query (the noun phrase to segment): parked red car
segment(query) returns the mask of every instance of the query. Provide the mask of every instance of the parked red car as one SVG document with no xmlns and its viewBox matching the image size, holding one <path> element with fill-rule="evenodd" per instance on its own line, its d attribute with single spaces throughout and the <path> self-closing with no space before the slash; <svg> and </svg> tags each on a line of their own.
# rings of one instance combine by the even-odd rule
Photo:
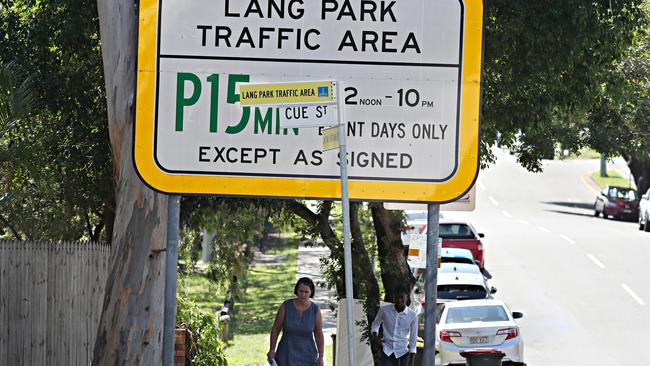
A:
<svg viewBox="0 0 650 366">
<path fill-rule="evenodd" d="M 442 239 L 442 247 L 467 249 L 471 251 L 480 268 L 483 269 L 485 264 L 484 247 L 480 239 L 484 237 L 484 233 L 477 233 L 473 226 L 469 222 L 455 221 L 443 221 L 439 223 L 440 230 L 439 235 Z"/>
<path fill-rule="evenodd" d="M 605 219 L 611 216 L 615 218 L 624 218 L 636 221 L 639 216 L 639 198 L 637 192 L 632 188 L 612 186 L 605 186 L 596 198 L 596 201 L 594 205 L 594 216 L 598 217 L 601 213 Z"/>
<path fill-rule="evenodd" d="M 441 218 L 439 225 L 439 235 L 442 239 L 442 248 L 461 248 L 470 250 L 480 268 L 484 269 L 485 260 L 484 253 L 484 247 L 480 239 L 484 237 L 484 233 L 478 233 L 470 223 L 465 221 Z M 407 213 L 407 226 L 403 233 L 404 235 L 411 234 L 419 234 L 426 235 L 427 226 L 426 213 Z"/>
</svg>

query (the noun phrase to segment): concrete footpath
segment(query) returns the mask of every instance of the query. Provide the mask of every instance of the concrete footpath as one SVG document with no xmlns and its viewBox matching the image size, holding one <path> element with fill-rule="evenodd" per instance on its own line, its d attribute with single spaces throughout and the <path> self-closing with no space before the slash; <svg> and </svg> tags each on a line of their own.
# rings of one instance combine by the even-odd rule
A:
<svg viewBox="0 0 650 366">
<path fill-rule="evenodd" d="M 300 242 L 297 257 L 297 279 L 303 277 L 308 277 L 312 279 L 316 285 L 314 302 L 319 305 L 323 319 L 323 331 L 326 345 L 332 343 L 331 333 L 336 332 L 336 322 L 335 311 L 331 310 L 336 308 L 335 292 L 319 286 L 324 280 L 324 276 L 320 268 L 320 258 L 331 256 L 328 248 L 324 246 L 305 246 L 304 242 Z"/>
</svg>

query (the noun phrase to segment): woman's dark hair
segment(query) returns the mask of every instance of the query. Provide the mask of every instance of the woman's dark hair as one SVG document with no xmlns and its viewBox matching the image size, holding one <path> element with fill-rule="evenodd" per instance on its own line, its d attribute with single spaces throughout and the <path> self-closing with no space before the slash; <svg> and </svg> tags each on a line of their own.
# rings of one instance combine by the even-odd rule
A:
<svg viewBox="0 0 650 366">
<path fill-rule="evenodd" d="M 299 286 L 302 285 L 300 284 L 305 285 L 309 287 L 311 291 L 310 298 L 313 298 L 315 294 L 315 287 L 314 283 L 310 278 L 306 277 L 301 277 L 297 282 L 294 288 L 294 294 L 297 295 Z"/>
</svg>

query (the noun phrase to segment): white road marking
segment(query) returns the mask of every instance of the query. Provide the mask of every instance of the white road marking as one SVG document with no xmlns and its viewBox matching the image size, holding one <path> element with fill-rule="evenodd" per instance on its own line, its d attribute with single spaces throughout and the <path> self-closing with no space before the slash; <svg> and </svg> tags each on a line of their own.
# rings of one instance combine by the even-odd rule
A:
<svg viewBox="0 0 650 366">
<path fill-rule="evenodd" d="M 506 217 L 510 218 L 514 217 L 507 211 L 503 210 L 502 212 Z"/>
<path fill-rule="evenodd" d="M 537 229 L 544 232 L 548 233 L 552 232 L 550 230 L 544 227 L 540 226 L 538 226 Z"/>
<path fill-rule="evenodd" d="M 493 196 L 489 196 L 490 201 L 496 206 L 498 207 L 499 206 L 499 202 L 497 201 L 496 200 Z"/>
<path fill-rule="evenodd" d="M 641 305 L 645 305 L 645 303 L 637 294 L 633 292 L 631 288 L 625 284 L 622 283 L 621 285 L 624 290 L 636 301 Z"/>
<path fill-rule="evenodd" d="M 481 182 L 478 182 L 478 184 L 479 188 L 483 191 L 486 191 L 487 189 L 485 185 Z"/>
<path fill-rule="evenodd" d="M 519 219 L 518 222 L 525 225 L 529 225 L 529 222 L 525 220 L 521 219 Z"/>
<path fill-rule="evenodd" d="M 606 268 L 604 264 L 598 260 L 595 256 L 589 253 L 588 252 L 587 257 L 599 267 L 602 269 L 604 269 Z"/>
<path fill-rule="evenodd" d="M 563 234 L 561 234 L 560 237 L 566 241 L 571 244 L 575 244 L 576 242 L 574 240 Z"/>
</svg>

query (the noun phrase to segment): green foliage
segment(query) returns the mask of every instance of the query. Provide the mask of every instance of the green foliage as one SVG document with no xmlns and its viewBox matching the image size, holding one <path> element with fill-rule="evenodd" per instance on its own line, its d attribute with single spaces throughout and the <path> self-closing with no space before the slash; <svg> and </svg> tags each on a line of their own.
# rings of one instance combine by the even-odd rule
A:
<svg viewBox="0 0 650 366">
<path fill-rule="evenodd" d="M 552 155 L 556 142 L 573 152 L 590 143 L 583 138 L 588 131 L 583 125 L 590 111 L 601 104 L 608 94 L 607 86 L 611 81 L 611 70 L 626 56 L 635 39 L 647 26 L 647 16 L 641 7 L 643 0 L 609 1 L 595 1 L 569 0 L 560 2 L 538 1 L 501 0 L 489 3 L 487 10 L 485 51 L 482 130 L 483 134 L 482 151 L 484 163 L 491 161 L 492 157 L 489 149 L 496 141 L 497 132 L 501 133 L 501 144 L 514 150 L 520 163 L 531 171 L 541 170 L 540 159 Z"/>
<path fill-rule="evenodd" d="M 201 311 L 192 301 L 177 297 L 177 312 L 176 319 L 177 327 L 188 329 L 191 336 L 190 346 L 188 351 L 190 355 L 191 365 L 200 366 L 224 366 L 228 365 L 224 351 L 224 344 L 220 338 L 219 328 L 216 322 L 214 315 L 208 312 Z"/>
<path fill-rule="evenodd" d="M 16 0 L 2 1 L 3 7 L 0 16 L 0 61 L 10 62 L 25 73 L 33 85 L 33 97 L 41 106 L 36 112 L 22 118 L 3 139 L 10 158 L 1 161 L 2 178 L 2 194 L 15 198 L 0 207 L 0 223 L 7 236 L 35 239 L 107 239 L 105 227 L 111 227 L 114 204 L 111 163 L 96 2 L 89 0 L 59 0 L 53 1 Z"/>
<path fill-rule="evenodd" d="M 5 64 L 0 61 L 0 139 L 17 123 L 22 119 L 28 117 L 39 105 L 34 94 L 35 88 L 32 78 L 26 75 L 22 72 L 12 63 Z M 3 156 L 2 161 L 8 157 Z"/>
<path fill-rule="evenodd" d="M 234 277 L 241 279 L 245 274 L 249 264 L 250 258 L 246 251 L 253 246 L 262 246 L 261 240 L 265 233 L 265 225 L 267 221 L 282 223 L 287 221 L 287 216 L 283 210 L 283 202 L 278 200 L 248 199 L 227 199 L 211 197 L 187 197 L 182 200 L 182 219 L 183 237 L 190 239 L 181 241 L 181 251 L 191 258 L 198 253 L 198 245 L 204 229 L 214 235 L 211 243 L 213 251 L 213 256 L 209 266 L 209 274 L 211 279 L 224 287 L 229 287 L 236 292 L 236 286 L 232 286 Z"/>
<path fill-rule="evenodd" d="M 597 106 L 592 109 L 589 117 L 584 127 L 587 132 L 585 136 L 587 143 L 610 156 L 617 155 L 633 155 L 641 159 L 650 159 L 650 32 L 647 28 L 644 32 L 639 32 L 625 59 L 615 64 L 609 73 L 610 82 L 603 87 L 607 93 L 601 97 Z"/>
</svg>

